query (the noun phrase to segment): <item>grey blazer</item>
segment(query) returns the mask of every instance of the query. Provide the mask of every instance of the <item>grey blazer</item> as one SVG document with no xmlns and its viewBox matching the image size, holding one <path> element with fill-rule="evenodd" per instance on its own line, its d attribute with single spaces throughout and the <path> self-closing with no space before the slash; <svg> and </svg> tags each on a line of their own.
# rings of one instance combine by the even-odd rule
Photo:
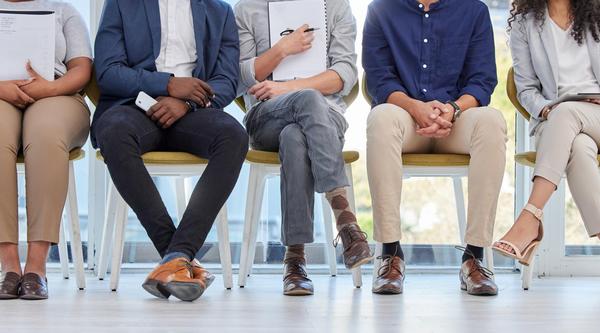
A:
<svg viewBox="0 0 600 333">
<path fill-rule="evenodd" d="M 530 127 L 532 136 L 537 126 L 543 121 L 540 114 L 544 107 L 558 98 L 558 58 L 548 17 L 541 26 L 530 14 L 524 18 L 520 15 L 513 24 L 509 39 L 513 62 L 518 99 L 531 116 Z M 592 59 L 593 72 L 600 83 L 600 43 L 595 42 L 589 31 L 586 40 Z"/>
</svg>

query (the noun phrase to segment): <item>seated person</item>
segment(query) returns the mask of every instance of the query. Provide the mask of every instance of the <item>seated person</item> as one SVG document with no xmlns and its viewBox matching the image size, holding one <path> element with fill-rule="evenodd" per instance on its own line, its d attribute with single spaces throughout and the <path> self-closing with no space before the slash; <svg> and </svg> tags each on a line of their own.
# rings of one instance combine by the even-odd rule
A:
<svg viewBox="0 0 600 333">
<path fill-rule="evenodd" d="M 248 137 L 241 124 L 222 110 L 235 98 L 238 79 L 239 44 L 233 12 L 229 5 L 219 0 L 191 1 L 152 0 L 148 1 L 107 0 L 96 40 L 96 72 L 101 93 L 100 101 L 94 116 L 92 135 L 94 145 L 100 148 L 115 186 L 124 199 L 136 214 L 162 258 L 161 264 L 148 276 L 142 287 L 158 298 L 168 298 L 171 294 L 181 300 L 192 301 L 199 298 L 214 278 L 193 259 L 204 242 L 216 217 L 235 185 L 248 148 Z M 149 151 L 176 151 L 187 152 L 209 160 L 208 166 L 196 186 L 184 215 L 177 228 L 170 217 L 157 189 L 143 163 L 141 156 Z M 146 113 L 134 105 L 135 97 L 142 91 L 157 99 L 158 103 Z"/>
<path fill-rule="evenodd" d="M 52 11 L 56 13 L 54 68 L 55 80 L 50 82 L 35 71 L 35 64 L 23 63 L 23 69 L 27 68 L 31 79 L 22 81 L 0 81 L 0 263 L 2 270 L 0 277 L 0 299 L 48 299 L 48 290 L 46 276 L 46 263 L 50 246 L 59 242 L 60 226 L 68 188 L 69 162 L 70 150 L 84 146 L 88 136 L 90 123 L 90 113 L 81 91 L 90 79 L 92 71 L 92 54 L 89 36 L 86 25 L 80 13 L 71 5 L 64 2 L 44 0 L 36 1 L 12 1 L 0 0 L 0 10 L 17 11 Z M 18 203 L 16 163 L 19 152 L 23 153 L 25 159 L 28 257 L 23 271 L 18 252 L 19 231 L 18 222 Z M 3 47 L 19 47 L 5 45 Z"/>
<path fill-rule="evenodd" d="M 518 100 L 531 115 L 530 125 L 532 136 L 536 137 L 537 158 L 533 176 L 533 188 L 527 204 L 508 233 L 495 245 L 494 249 L 527 265 L 533 258 L 543 236 L 542 217 L 544 207 L 556 189 L 565 173 L 574 200 L 581 213 L 583 221 L 589 236 L 600 238 L 600 191 L 600 173 L 598 169 L 598 145 L 600 141 L 600 99 L 592 99 L 585 101 L 571 101 L 557 104 L 552 101 L 570 94 L 585 93 L 600 93 L 600 4 L 595 1 L 543 1 L 533 4 L 529 1 L 515 0 L 509 21 L 510 29 L 510 45 L 513 59 Z"/>
<path fill-rule="evenodd" d="M 278 151 L 281 162 L 282 241 L 286 247 L 284 282 L 284 295 L 313 295 L 313 284 L 306 274 L 304 244 L 313 242 L 313 218 L 314 192 L 325 193 L 335 213 L 338 231 L 344 247 L 344 259 L 347 269 L 355 268 L 367 262 L 372 258 L 365 234 L 361 231 L 354 213 L 348 203 L 346 189 L 349 184 L 345 172 L 345 165 L 342 153 L 345 132 L 348 126 L 343 114 L 346 108 L 343 97 L 348 95 L 357 81 L 356 56 L 354 49 L 356 33 L 355 21 L 348 2 L 344 0 L 327 0 L 327 13 L 330 23 L 326 32 L 328 36 L 328 70 L 312 77 L 282 82 L 271 81 L 271 74 L 286 57 L 301 53 L 311 47 L 315 32 L 307 32 L 308 25 L 302 26 L 283 38 L 271 48 L 269 35 L 268 0 L 242 0 L 235 6 L 236 20 L 239 28 L 241 55 L 240 65 L 241 71 L 240 91 L 244 96 L 249 111 L 245 119 L 252 147 L 259 150 Z"/>
<path fill-rule="evenodd" d="M 368 118 L 367 133 L 367 167 L 373 207 L 375 240 L 383 244 L 383 267 L 378 272 L 373 287 L 374 293 L 393 294 L 402 293 L 405 265 L 400 240 L 402 236 L 400 210 L 404 153 L 433 153 L 466 154 L 471 156 L 468 174 L 468 223 L 464 240 L 467 244 L 459 275 L 462 289 L 473 295 L 496 295 L 498 290 L 491 273 L 482 266 L 483 248 L 491 245 L 499 195 L 505 168 L 506 148 L 506 124 L 500 111 L 487 107 L 497 82 L 493 33 L 489 12 L 485 4 L 478 0 L 374 0 L 369 7 L 363 38 L 363 64 L 367 76 L 368 92 L 373 99 L 373 108 Z"/>
</svg>

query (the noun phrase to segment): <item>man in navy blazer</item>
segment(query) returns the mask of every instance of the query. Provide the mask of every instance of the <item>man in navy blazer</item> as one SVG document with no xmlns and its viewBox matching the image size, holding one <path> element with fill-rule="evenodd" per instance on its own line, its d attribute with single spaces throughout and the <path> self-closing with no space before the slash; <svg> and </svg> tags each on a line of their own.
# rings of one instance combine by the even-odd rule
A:
<svg viewBox="0 0 600 333">
<path fill-rule="evenodd" d="M 219 0 L 190 0 L 184 1 L 150 0 L 131 1 L 123 0 L 107 0 L 95 44 L 95 68 L 101 95 L 94 117 L 92 135 L 94 146 L 100 149 L 117 190 L 136 214 L 162 258 L 160 265 L 149 275 L 142 287 L 159 298 L 167 298 L 172 295 L 182 300 L 191 301 L 199 298 L 214 278 L 200 266 L 195 256 L 203 244 L 218 213 L 233 189 L 248 149 L 248 137 L 242 126 L 222 109 L 235 99 L 239 72 L 239 46 L 237 29 L 233 12 L 229 5 Z M 187 152 L 210 161 L 196 187 L 183 217 L 176 228 L 141 158 L 143 154 L 152 151 L 176 151 Z M 140 92 L 144 92 L 159 101 L 146 112 L 135 106 L 135 99 Z"/>
</svg>

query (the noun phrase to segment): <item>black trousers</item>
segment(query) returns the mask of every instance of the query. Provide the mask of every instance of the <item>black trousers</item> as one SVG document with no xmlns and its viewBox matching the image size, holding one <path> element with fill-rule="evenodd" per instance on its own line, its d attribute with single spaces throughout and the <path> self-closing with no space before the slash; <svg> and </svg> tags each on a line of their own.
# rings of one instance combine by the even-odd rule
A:
<svg viewBox="0 0 600 333">
<path fill-rule="evenodd" d="M 163 129 L 151 120 L 143 111 L 132 105 L 113 107 L 105 112 L 96 122 L 93 127 L 97 145 L 101 150 L 110 174 L 117 190 L 135 213 L 161 256 L 174 252 L 182 252 L 193 258 L 203 244 L 217 215 L 229 196 L 235 185 L 248 149 L 248 136 L 245 130 L 237 120 L 222 110 L 208 109 L 189 113 L 169 128 Z M 176 229 L 170 217 L 157 189 L 143 163 L 140 155 L 151 151 L 171 151 L 186 152 L 209 160 L 208 166 L 195 188 L 180 224 Z"/>
</svg>

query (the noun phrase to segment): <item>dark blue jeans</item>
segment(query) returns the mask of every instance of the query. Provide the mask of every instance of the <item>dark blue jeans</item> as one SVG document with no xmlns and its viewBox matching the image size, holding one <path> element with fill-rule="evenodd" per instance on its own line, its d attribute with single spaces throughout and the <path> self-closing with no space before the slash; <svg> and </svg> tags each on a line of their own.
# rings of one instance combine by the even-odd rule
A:
<svg viewBox="0 0 600 333">
<path fill-rule="evenodd" d="M 222 110 L 207 109 L 189 113 L 182 118 L 168 129 L 161 128 L 135 106 L 128 105 L 113 107 L 105 112 L 93 126 L 96 142 L 103 155 L 110 174 L 117 190 L 135 213 L 161 256 L 173 252 L 181 252 L 193 258 L 203 244 L 217 215 L 229 196 L 236 182 L 248 148 L 248 136 L 239 122 Z M 140 156 L 149 151 L 171 151 L 186 152 L 209 160 L 208 166 L 195 188 L 183 217 L 176 229 L 157 190 Z"/>
</svg>

